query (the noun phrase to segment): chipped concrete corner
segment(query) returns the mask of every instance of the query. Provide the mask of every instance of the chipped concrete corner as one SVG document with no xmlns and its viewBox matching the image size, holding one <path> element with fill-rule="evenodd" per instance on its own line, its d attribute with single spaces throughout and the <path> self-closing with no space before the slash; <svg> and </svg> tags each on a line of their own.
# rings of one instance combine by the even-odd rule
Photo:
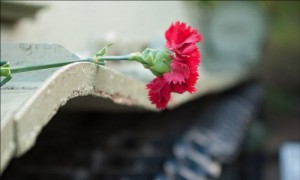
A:
<svg viewBox="0 0 300 180">
<path fill-rule="evenodd" d="M 42 129 L 55 114 L 59 108 L 66 103 L 69 99 L 80 96 L 92 95 L 102 98 L 109 98 L 114 102 L 119 104 L 140 106 L 149 110 L 156 110 L 148 101 L 144 83 L 137 80 L 131 79 L 109 69 L 89 63 L 74 63 L 63 67 L 25 73 L 15 74 L 12 80 L 1 88 L 1 173 L 12 157 L 21 155 L 33 146 L 38 135 Z M 30 64 L 39 64 L 79 59 L 78 57 L 68 51 L 64 48 L 58 45 L 40 44 L 1 44 L 1 60 L 9 61 L 11 66 Z"/>
</svg>

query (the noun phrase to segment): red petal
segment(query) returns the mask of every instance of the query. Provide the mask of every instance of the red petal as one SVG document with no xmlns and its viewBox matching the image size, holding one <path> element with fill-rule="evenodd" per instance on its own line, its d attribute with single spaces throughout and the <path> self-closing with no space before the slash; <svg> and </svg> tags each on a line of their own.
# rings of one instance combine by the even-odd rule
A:
<svg viewBox="0 0 300 180">
<path fill-rule="evenodd" d="M 198 73 L 196 70 L 195 72 L 193 72 L 191 73 L 189 78 L 186 83 L 187 83 L 187 91 L 189 91 L 191 93 L 196 92 L 196 90 L 195 85 L 198 79 L 199 74 Z"/>
<path fill-rule="evenodd" d="M 179 51 L 182 55 L 189 55 L 196 51 L 197 51 L 198 47 L 196 45 L 192 44 L 186 44 L 180 48 Z"/>
<path fill-rule="evenodd" d="M 175 84 L 181 84 L 186 81 L 186 80 L 189 76 L 190 73 L 189 68 L 186 64 L 176 61 L 172 61 L 171 66 L 172 71 L 170 73 L 166 73 L 164 74 L 164 78 L 165 78 L 167 82 Z"/>
<path fill-rule="evenodd" d="M 196 44 L 198 42 L 202 40 L 202 36 L 200 35 L 196 29 L 194 29 L 182 22 L 177 21 L 170 26 L 165 33 L 165 37 L 167 41 L 166 46 L 169 50 L 173 51 L 175 53 L 170 57 L 172 58 L 171 67 L 171 72 L 166 73 L 162 76 L 159 76 L 154 79 L 147 85 L 147 89 L 149 90 L 148 95 L 151 102 L 156 105 L 157 108 L 162 109 L 166 108 L 167 104 L 171 97 L 171 92 L 179 93 L 183 93 L 187 91 L 191 93 L 196 91 L 195 85 L 198 79 L 198 67 L 200 63 L 200 53 Z"/>
<path fill-rule="evenodd" d="M 154 79 L 148 84 L 147 85 L 148 90 L 149 88 L 148 95 L 148 96 L 151 102 L 156 105 L 157 108 L 161 109 L 165 109 L 171 97 L 171 88 L 170 86 L 165 80 L 162 76 L 159 76 Z"/>
<path fill-rule="evenodd" d="M 171 85 L 172 89 L 172 93 L 173 92 L 181 94 L 185 92 L 185 90 L 186 92 L 188 88 L 186 83 L 182 83 L 184 84 L 173 84 Z"/>
<path fill-rule="evenodd" d="M 167 31 L 165 33 L 165 37 L 167 41 L 167 47 L 172 49 L 176 49 L 181 47 L 182 46 L 187 43 L 190 44 L 194 44 L 202 40 L 202 36 L 200 35 L 196 29 L 191 28 L 191 26 L 187 26 L 186 23 L 181 22 L 177 21 L 176 23 L 171 25 Z"/>
</svg>

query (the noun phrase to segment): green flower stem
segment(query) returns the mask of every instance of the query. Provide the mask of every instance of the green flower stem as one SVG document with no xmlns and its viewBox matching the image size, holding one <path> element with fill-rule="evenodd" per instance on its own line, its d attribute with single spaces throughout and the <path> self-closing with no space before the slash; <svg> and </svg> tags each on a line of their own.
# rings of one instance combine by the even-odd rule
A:
<svg viewBox="0 0 300 180">
<path fill-rule="evenodd" d="M 97 60 L 106 61 L 122 60 L 132 60 L 132 58 L 131 54 L 129 55 L 115 56 L 103 56 L 97 57 Z"/>
<path fill-rule="evenodd" d="M 9 63 L 5 61 L 1 62 L 1 71 L 0 75 L 7 77 L 1 81 L 1 86 L 2 86 L 9 81 L 12 77 L 11 75 L 15 73 L 27 72 L 30 71 L 46 69 L 64 66 L 65 65 L 78 62 L 89 62 L 94 63 L 100 65 L 104 65 L 106 60 L 107 61 L 126 60 L 141 62 L 143 59 L 140 53 L 131 53 L 133 54 L 118 56 L 96 56 L 93 58 L 71 61 L 56 63 L 51 64 L 35 65 L 28 66 L 22 67 L 18 67 L 10 68 L 8 64 Z"/>
<path fill-rule="evenodd" d="M 11 75 L 7 76 L 0 82 L 0 87 L 7 83 L 12 77 Z"/>
<path fill-rule="evenodd" d="M 40 65 L 28 66 L 24 67 L 20 67 L 10 68 L 10 72 L 13 74 L 14 73 L 18 73 L 30 71 L 37 70 L 52 68 L 59 67 L 69 64 L 77 62 L 90 62 L 93 60 L 89 59 L 85 59 L 83 60 L 69 61 L 65 62 L 49 64 Z"/>
<path fill-rule="evenodd" d="M 102 56 L 94 57 L 92 62 L 98 64 L 102 64 L 106 61 L 113 61 L 126 60 L 139 62 L 143 64 L 147 64 L 142 56 L 139 52 L 135 52 L 137 53 L 132 53 L 128 55 L 116 56 Z"/>
<path fill-rule="evenodd" d="M 14 74 L 15 73 L 19 73 L 24 72 L 37 70 L 46 69 L 52 68 L 59 67 L 69 64 L 77 62 L 92 62 L 97 64 L 102 61 L 106 61 L 123 60 L 134 60 L 135 58 L 134 59 L 131 53 L 130 55 L 116 56 L 102 56 L 98 57 L 95 59 L 94 60 L 90 58 L 88 59 L 78 60 L 74 61 L 70 61 L 58 63 L 49 64 L 39 65 L 27 66 L 23 67 L 7 68 L 1 67 L 1 75 L 5 75 L 4 74 L 7 76 L 8 74 L 6 73 L 8 69 L 10 69 L 10 73 Z"/>
</svg>

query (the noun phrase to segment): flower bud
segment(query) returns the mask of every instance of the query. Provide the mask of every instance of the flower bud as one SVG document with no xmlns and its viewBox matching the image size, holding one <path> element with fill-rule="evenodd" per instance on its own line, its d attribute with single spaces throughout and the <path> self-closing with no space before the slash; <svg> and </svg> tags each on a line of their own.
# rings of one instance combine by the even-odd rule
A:
<svg viewBox="0 0 300 180">
<path fill-rule="evenodd" d="M 159 76 L 167 72 L 170 72 L 171 69 L 170 64 L 171 60 L 170 53 L 171 53 L 169 50 L 165 49 L 151 49 L 147 48 L 140 54 L 140 58 L 139 62 L 141 62 L 144 66 L 146 68 L 150 70 L 154 75 Z"/>
</svg>

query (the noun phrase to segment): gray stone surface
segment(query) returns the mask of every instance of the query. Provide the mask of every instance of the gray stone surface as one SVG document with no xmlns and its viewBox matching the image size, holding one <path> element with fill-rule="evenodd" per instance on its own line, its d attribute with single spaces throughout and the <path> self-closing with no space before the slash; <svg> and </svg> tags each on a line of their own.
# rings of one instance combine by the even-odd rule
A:
<svg viewBox="0 0 300 180">
<path fill-rule="evenodd" d="M 3 119 L 1 116 L 2 121 L 1 122 L 1 157 L 0 168 L 0 172 L 1 174 L 9 161 L 14 155 L 16 148 L 15 136 L 14 127 L 14 121 L 10 120 L 12 119 L 12 114 L 6 114 L 3 121 Z M 2 108 L 2 103 L 1 105 L 1 110 Z"/>
<path fill-rule="evenodd" d="M 37 137 L 43 128 L 55 114 L 60 107 L 73 98 L 70 102 L 72 110 L 109 111 L 143 111 L 147 110 L 156 111 L 155 106 L 149 102 L 145 86 L 147 82 L 140 79 L 125 75 L 118 70 L 117 71 L 101 66 L 89 63 L 73 63 L 60 68 L 56 68 L 16 74 L 13 75 L 13 79 L 1 88 L 1 172 L 5 168 L 11 158 L 15 156 L 19 156 L 23 154 L 33 146 Z M 15 66 L 33 64 L 40 64 L 70 60 L 75 60 L 79 57 L 58 45 L 42 44 L 1 44 L 1 60 L 9 61 L 11 66 Z M 200 79 L 197 85 L 198 91 L 193 94 L 186 93 L 181 95 L 177 94 L 172 94 L 172 99 L 168 107 L 173 108 L 193 99 L 209 93 L 213 93 L 225 90 L 250 77 L 248 71 L 232 72 L 228 72 L 220 74 L 211 74 L 204 69 L 200 69 Z"/>
<path fill-rule="evenodd" d="M 139 106 L 145 109 L 156 110 L 148 101 L 144 83 L 133 79 L 127 78 L 116 72 L 90 63 L 74 63 L 63 67 L 16 74 L 13 74 L 13 79 L 1 88 L 1 172 L 13 156 L 19 156 L 26 152 L 28 149 L 34 145 L 36 138 L 42 129 L 57 111 L 59 107 L 63 105 L 70 99 L 79 96 L 93 95 L 98 97 L 111 99 L 114 103 Z M 43 64 L 53 62 L 65 61 L 78 59 L 78 57 L 68 51 L 64 48 L 58 45 L 38 44 L 6 44 L 1 46 L 1 60 L 5 60 L 10 62 L 11 67 L 32 64 Z M 113 105 L 110 109 L 116 109 Z"/>
</svg>

